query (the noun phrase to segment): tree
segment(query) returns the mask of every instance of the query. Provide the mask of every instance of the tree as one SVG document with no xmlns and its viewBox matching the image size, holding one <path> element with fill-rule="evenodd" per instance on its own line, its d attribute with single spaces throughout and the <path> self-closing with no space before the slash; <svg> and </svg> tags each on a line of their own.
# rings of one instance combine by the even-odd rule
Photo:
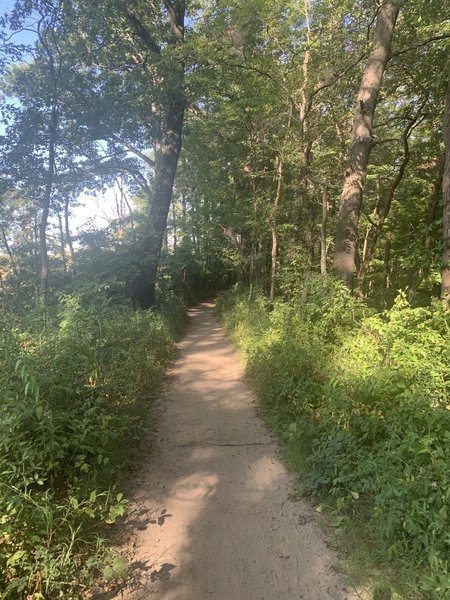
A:
<svg viewBox="0 0 450 600">
<path fill-rule="evenodd" d="M 164 115 L 156 151 L 154 186 L 151 195 L 148 228 L 143 245 L 143 260 L 135 291 L 135 297 L 141 308 L 148 308 L 155 304 L 155 288 L 159 259 L 173 193 L 173 189 L 182 142 L 182 136 L 185 106 L 185 94 L 184 90 L 185 68 L 184 59 L 181 51 L 185 36 L 185 16 L 186 6 L 184 0 L 165 0 L 164 4 L 167 14 L 170 31 L 168 38 L 168 61 L 166 61 Z M 136 12 L 128 6 L 127 15 L 135 34 L 143 45 L 152 52 L 162 56 L 162 48 L 155 44 Z"/>
<path fill-rule="evenodd" d="M 60 82 L 63 65 L 63 60 L 57 38 L 57 30 L 62 16 L 60 3 L 52 0 L 36 0 L 30 4 L 17 1 L 9 19 L 9 25 L 17 31 L 25 27 L 24 22 L 31 16 L 34 22 L 31 28 L 37 38 L 33 60 L 29 65 L 23 63 L 11 71 L 7 79 L 7 94 L 19 97 L 19 106 L 10 108 L 13 118 L 13 122 L 4 141 L 9 153 L 9 165 L 4 165 L 7 171 L 15 171 L 14 178 L 24 183 L 40 208 L 39 235 L 40 261 L 40 285 L 42 297 L 46 298 L 49 285 L 49 261 L 46 235 L 56 172 L 57 150 L 59 139 L 60 100 L 61 90 Z M 26 165 L 26 158 L 32 163 Z"/>
<path fill-rule="evenodd" d="M 358 225 L 362 202 L 365 180 L 371 151 L 373 147 L 373 124 L 376 106 L 382 80 L 390 55 L 390 48 L 399 9 L 398 3 L 392 0 L 385 0 L 378 11 L 373 41 L 373 48 L 363 74 L 356 100 L 356 104 L 353 121 L 352 139 L 349 151 L 349 165 L 347 169 L 344 182 L 336 231 L 334 257 L 334 269 L 337 275 L 351 288 L 356 266 L 356 254 L 358 235 Z"/>
<path fill-rule="evenodd" d="M 444 244 L 441 289 L 441 297 L 445 306 L 450 307 L 450 81 L 449 79 L 447 90 L 443 126 L 443 135 L 445 147 L 445 157 L 442 182 L 443 204 L 443 240 Z"/>
</svg>

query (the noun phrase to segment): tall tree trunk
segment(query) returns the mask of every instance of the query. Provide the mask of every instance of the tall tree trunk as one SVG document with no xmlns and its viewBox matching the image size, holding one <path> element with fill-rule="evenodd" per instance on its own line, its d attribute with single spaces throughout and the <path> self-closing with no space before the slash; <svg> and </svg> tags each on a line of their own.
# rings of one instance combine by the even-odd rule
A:
<svg viewBox="0 0 450 600">
<path fill-rule="evenodd" d="M 184 83 L 184 64 L 174 57 L 173 69 L 167 74 L 166 83 L 166 94 L 167 104 L 165 121 L 163 131 L 161 148 L 156 157 L 155 176 L 155 182 L 150 201 L 150 213 L 148 223 L 148 231 L 143 246 L 143 257 L 140 275 L 135 288 L 135 299 L 143 310 L 152 307 L 155 303 L 155 290 L 158 266 L 173 193 L 173 189 L 182 142 L 182 135 L 185 106 Z M 185 0 L 165 0 L 164 4 L 167 8 L 171 33 L 170 44 L 175 48 L 181 47 L 184 37 Z"/>
<path fill-rule="evenodd" d="M 173 235 L 173 246 L 174 250 L 176 250 L 178 243 L 178 239 L 177 220 L 176 207 L 174 203 L 172 206 Z"/>
<path fill-rule="evenodd" d="M 50 208 L 51 194 L 52 194 L 55 170 L 56 140 L 57 136 L 58 116 L 56 105 L 52 109 L 49 130 L 48 161 L 48 166 L 45 189 L 42 204 L 42 211 L 39 226 L 39 244 L 41 265 L 40 272 L 40 286 L 41 294 L 44 299 L 47 297 L 49 285 L 49 260 L 46 233 Z"/>
<path fill-rule="evenodd" d="M 284 153 L 290 134 L 290 130 L 292 122 L 293 110 L 292 102 L 288 110 L 288 116 L 285 135 L 280 148 L 276 161 L 276 174 L 275 178 L 276 184 L 275 198 L 269 220 L 272 239 L 271 258 L 271 266 L 270 289 L 269 295 L 270 301 L 273 301 L 275 293 L 277 265 L 278 242 L 277 227 L 277 215 L 280 202 L 283 179 L 283 167 Z"/>
<path fill-rule="evenodd" d="M 270 289 L 269 297 L 271 302 L 274 299 L 276 282 L 277 258 L 278 245 L 277 228 L 277 213 L 281 196 L 282 181 L 283 175 L 283 161 L 281 151 L 277 157 L 276 178 L 276 191 L 270 219 L 270 226 L 272 239 L 271 258 L 271 266 Z"/>
<path fill-rule="evenodd" d="M 39 296 L 39 279 L 40 275 L 39 252 L 39 227 L 37 213 L 35 212 L 33 220 L 33 251 L 35 274 L 35 296 L 37 300 Z"/>
<path fill-rule="evenodd" d="M 386 290 L 390 287 L 390 271 L 391 273 L 390 264 L 391 247 L 392 237 L 392 232 L 388 231 L 386 235 L 385 250 L 384 258 L 383 281 L 383 285 Z"/>
<path fill-rule="evenodd" d="M 75 255 L 72 238 L 70 230 L 69 215 L 69 199 L 70 198 L 66 197 L 64 205 L 64 212 L 65 232 L 65 236 L 67 243 L 69 247 L 70 257 L 70 268 L 72 277 L 74 276 L 76 271 L 75 260 Z"/>
<path fill-rule="evenodd" d="M 345 175 L 335 239 L 334 262 L 334 269 L 339 278 L 351 288 L 356 264 L 356 251 L 359 215 L 361 210 L 364 186 L 370 155 L 373 145 L 372 135 L 373 123 L 377 101 L 383 75 L 390 57 L 390 48 L 398 12 L 397 2 L 390 0 L 384 0 L 378 12 L 373 41 L 373 48 L 363 74 L 359 91 L 357 95 L 352 132 L 352 139 L 349 151 L 349 166 Z"/>
<path fill-rule="evenodd" d="M 448 83 L 446 100 L 443 127 L 443 135 L 445 147 L 445 158 L 442 183 L 443 197 L 443 239 L 444 245 L 442 274 L 441 285 L 441 298 L 444 305 L 450 309 L 450 78 Z"/>
<path fill-rule="evenodd" d="M 381 235 L 384 224 L 389 214 L 396 191 L 401 182 L 410 159 L 409 145 L 408 140 L 413 130 L 423 119 L 422 111 L 428 99 L 425 98 L 414 116 L 410 118 L 409 122 L 402 135 L 403 151 L 403 158 L 398 172 L 391 184 L 387 193 L 387 197 L 383 207 L 381 207 L 380 196 L 378 195 L 376 212 L 375 215 L 377 222 L 371 231 L 366 243 L 363 257 L 363 261 L 358 271 L 358 277 L 360 281 L 360 286 L 362 286 L 374 252 L 378 241 Z"/>
<path fill-rule="evenodd" d="M 439 160 L 435 179 L 433 187 L 433 192 L 430 200 L 427 221 L 427 226 L 425 240 L 425 248 L 428 252 L 430 248 L 432 237 L 431 233 L 433 224 L 436 220 L 436 216 L 442 189 L 442 182 L 445 159 L 444 154 Z"/>
<path fill-rule="evenodd" d="M 257 200 L 255 178 L 251 176 L 250 184 L 253 200 L 253 218 L 251 240 L 251 252 L 249 270 L 249 286 L 248 301 L 251 302 L 253 298 L 254 285 L 256 269 L 257 251 L 257 218 L 258 214 L 257 207 Z M 248 167 L 249 173 L 253 170 L 250 162 Z"/>
<path fill-rule="evenodd" d="M 58 222 L 60 238 L 60 247 L 61 255 L 63 263 L 63 271 L 66 276 L 67 273 L 67 268 L 66 247 L 64 234 L 63 223 L 62 218 L 60 210 L 58 210 Z"/>
<path fill-rule="evenodd" d="M 322 217 L 320 239 L 321 256 L 320 263 L 320 272 L 324 277 L 327 273 L 327 227 L 329 204 L 329 195 L 328 188 L 327 184 L 324 184 L 322 194 Z"/>
<path fill-rule="evenodd" d="M 37 31 L 39 40 L 44 50 L 47 62 L 50 87 L 51 91 L 48 106 L 51 111 L 48 132 L 48 144 L 47 149 L 48 157 L 45 187 L 42 199 L 42 211 L 39 226 L 39 242 L 41 269 L 40 267 L 40 287 L 41 295 L 45 300 L 48 294 L 49 282 L 49 261 L 46 234 L 52 194 L 55 176 L 55 164 L 58 130 L 58 83 L 62 67 L 62 55 L 55 43 L 56 38 L 54 34 L 60 8 L 58 5 L 48 17 L 42 16 L 38 23 Z"/>
</svg>

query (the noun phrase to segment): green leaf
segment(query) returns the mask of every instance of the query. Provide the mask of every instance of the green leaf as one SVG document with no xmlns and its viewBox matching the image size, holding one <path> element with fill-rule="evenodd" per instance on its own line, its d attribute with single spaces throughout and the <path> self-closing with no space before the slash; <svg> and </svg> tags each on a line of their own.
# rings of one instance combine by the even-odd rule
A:
<svg viewBox="0 0 450 600">
<path fill-rule="evenodd" d="M 26 554 L 27 553 L 23 550 L 19 550 L 9 557 L 7 561 L 7 566 L 15 566 Z"/>
<path fill-rule="evenodd" d="M 103 576 L 106 582 L 113 580 L 111 579 L 114 579 L 114 572 L 111 566 L 106 566 L 103 570 Z"/>
<path fill-rule="evenodd" d="M 128 573 L 128 568 L 127 570 L 128 564 L 127 560 L 124 556 L 118 555 L 120 556 L 115 557 L 113 561 L 113 569 L 116 577 L 125 578 L 127 577 Z"/>
</svg>

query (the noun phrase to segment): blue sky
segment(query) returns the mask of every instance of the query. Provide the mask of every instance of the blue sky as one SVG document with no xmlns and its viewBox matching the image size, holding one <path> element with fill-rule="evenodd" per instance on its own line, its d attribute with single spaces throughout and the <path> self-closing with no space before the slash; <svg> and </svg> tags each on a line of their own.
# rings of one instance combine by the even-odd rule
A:
<svg viewBox="0 0 450 600">
<path fill-rule="evenodd" d="M 71 228 L 76 230 L 83 226 L 89 219 L 99 227 L 107 225 L 107 218 L 114 218 L 114 210 L 115 204 L 114 195 L 114 191 L 112 188 L 104 194 L 99 193 L 94 197 L 87 194 L 81 194 L 78 200 L 81 204 L 72 210 Z M 37 36 L 30 31 L 24 31 L 14 34 L 13 41 L 19 43 L 32 44 Z M 13 8 L 16 0 L 0 0 L 0 14 L 3 14 Z M 0 135 L 4 133 L 4 127 L 0 120 Z"/>
</svg>

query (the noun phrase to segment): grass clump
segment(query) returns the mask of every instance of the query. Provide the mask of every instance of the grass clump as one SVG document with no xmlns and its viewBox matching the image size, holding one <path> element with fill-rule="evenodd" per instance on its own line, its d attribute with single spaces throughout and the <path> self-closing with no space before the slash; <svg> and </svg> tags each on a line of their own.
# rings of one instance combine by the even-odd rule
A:
<svg viewBox="0 0 450 600">
<path fill-rule="evenodd" d="M 318 278 L 306 281 L 289 302 L 276 301 L 272 306 L 262 297 L 251 303 L 233 292 L 220 299 L 219 308 L 224 324 L 246 357 L 247 371 L 259 397 L 276 418 L 281 435 L 288 444 L 291 461 L 300 464 L 304 477 L 302 492 L 317 497 L 317 501 L 332 507 L 335 526 L 350 533 L 359 520 L 359 534 L 367 541 L 365 568 L 395 564 L 398 574 L 388 582 L 399 598 L 441 599 L 450 597 L 450 480 L 448 466 L 450 458 L 449 365 L 449 315 L 439 306 L 412 308 L 401 293 L 390 310 L 380 313 L 368 309 L 337 282 Z M 407 571 L 410 582 L 402 582 Z"/>
<path fill-rule="evenodd" d="M 127 502 L 118 486 L 131 449 L 137 444 L 142 411 L 162 378 L 172 352 L 173 336 L 164 317 L 155 312 L 134 311 L 130 306 L 109 302 L 103 294 L 87 290 L 61 298 L 59 303 L 51 308 L 41 306 L 20 317 L 10 314 L 0 319 L 0 382 L 1 386 L 0 435 L 0 598 L 7 599 L 79 598 L 86 587 L 111 559 L 104 541 L 105 529 L 126 512 Z M 164 310 L 171 312 L 183 313 L 173 303 Z"/>
</svg>

